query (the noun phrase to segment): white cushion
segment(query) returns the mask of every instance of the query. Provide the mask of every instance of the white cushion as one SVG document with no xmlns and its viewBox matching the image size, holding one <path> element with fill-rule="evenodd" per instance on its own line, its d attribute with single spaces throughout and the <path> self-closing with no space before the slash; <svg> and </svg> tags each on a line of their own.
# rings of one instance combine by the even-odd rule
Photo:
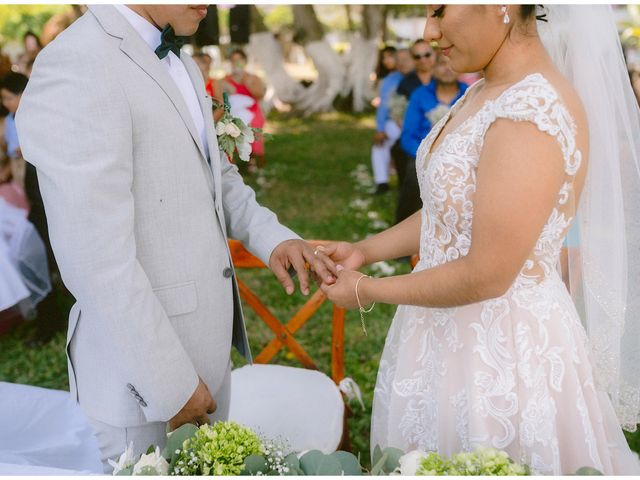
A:
<svg viewBox="0 0 640 480">
<path fill-rule="evenodd" d="M 26 468 L 30 466 L 69 470 L 87 473 L 103 473 L 97 442 L 80 408 L 71 400 L 69 392 L 15 384 L 0 382 L 0 474 L 27 472 L 37 475 L 39 470 Z"/>
<path fill-rule="evenodd" d="M 259 365 L 255 364 L 234 370 L 231 376 L 231 395 L 229 419 L 237 422 L 253 429 L 266 439 L 284 439 L 295 452 L 315 449 L 328 453 L 335 451 L 339 446 L 343 429 L 344 403 L 339 389 L 328 376 L 318 371 L 275 365 Z"/>
</svg>

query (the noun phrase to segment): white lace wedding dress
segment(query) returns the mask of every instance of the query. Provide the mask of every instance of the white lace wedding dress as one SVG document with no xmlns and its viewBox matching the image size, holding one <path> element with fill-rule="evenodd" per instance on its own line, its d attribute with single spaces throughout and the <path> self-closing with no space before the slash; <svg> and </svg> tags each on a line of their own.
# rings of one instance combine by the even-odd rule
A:
<svg viewBox="0 0 640 480">
<path fill-rule="evenodd" d="M 607 396 L 595 390 L 585 331 L 570 296 L 557 271 L 560 249 L 572 221 L 573 180 L 581 164 L 581 154 L 576 148 L 574 122 L 550 83 L 541 74 L 534 74 L 513 85 L 446 136 L 433 153 L 430 148 L 451 115 L 460 109 L 464 96 L 422 142 L 417 154 L 417 167 L 423 205 L 419 263 L 414 271 L 432 268 L 466 255 L 471 244 L 476 171 L 486 132 L 497 117 L 530 122 L 557 139 L 563 152 L 566 180 L 558 193 L 557 202 L 530 256 L 510 289 L 501 297 L 457 308 L 399 307 L 389 331 L 379 369 L 373 407 L 371 444 L 408 450 L 419 449 L 449 455 L 481 445 L 507 451 L 513 460 L 529 465 L 536 474 L 569 474 L 586 465 L 610 474 L 640 473 L 637 457 L 629 449 Z"/>
</svg>

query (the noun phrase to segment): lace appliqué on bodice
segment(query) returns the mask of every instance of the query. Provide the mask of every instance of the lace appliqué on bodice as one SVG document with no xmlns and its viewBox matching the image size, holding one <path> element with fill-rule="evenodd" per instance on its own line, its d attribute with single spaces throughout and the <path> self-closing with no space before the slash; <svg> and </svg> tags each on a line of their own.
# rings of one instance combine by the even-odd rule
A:
<svg viewBox="0 0 640 480">
<path fill-rule="evenodd" d="M 487 101 L 482 108 L 447 135 L 430 155 L 430 149 L 446 123 L 461 108 L 466 94 L 432 130 L 420 145 L 417 154 L 417 171 L 423 204 L 422 218 L 423 222 L 419 269 L 431 268 L 467 255 L 471 244 L 473 213 L 473 198 L 476 187 L 476 172 L 486 133 L 494 121 L 499 118 L 532 122 L 540 130 L 556 138 L 562 150 L 566 179 L 558 195 L 558 201 L 546 223 L 534 249 L 524 265 L 515 285 L 538 283 L 551 274 L 556 268 L 563 239 L 573 219 L 573 202 L 569 202 L 573 194 L 573 179 L 579 169 L 582 158 L 575 141 L 576 127 L 570 115 L 555 90 L 541 74 L 533 74 L 507 89 L 497 99 Z"/>
</svg>

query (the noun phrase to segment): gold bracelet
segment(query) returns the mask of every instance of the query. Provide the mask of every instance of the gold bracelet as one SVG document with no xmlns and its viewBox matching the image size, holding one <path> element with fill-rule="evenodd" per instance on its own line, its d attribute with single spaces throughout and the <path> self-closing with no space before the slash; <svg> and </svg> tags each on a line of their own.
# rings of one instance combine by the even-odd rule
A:
<svg viewBox="0 0 640 480">
<path fill-rule="evenodd" d="M 368 335 L 366 329 L 364 317 L 364 313 L 370 313 L 376 305 L 375 301 L 368 309 L 362 306 L 358 292 L 358 288 L 360 281 L 364 278 L 372 278 L 369 276 L 364 274 L 356 281 L 355 292 L 357 301 L 359 308 L 360 315 L 362 328 L 366 337 Z"/>
</svg>

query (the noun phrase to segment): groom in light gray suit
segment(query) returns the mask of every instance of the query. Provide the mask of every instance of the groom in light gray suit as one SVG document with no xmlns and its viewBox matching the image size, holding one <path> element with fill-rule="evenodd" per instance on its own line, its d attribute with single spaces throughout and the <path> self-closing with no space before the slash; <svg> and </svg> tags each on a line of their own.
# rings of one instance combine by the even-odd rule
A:
<svg viewBox="0 0 640 480">
<path fill-rule="evenodd" d="M 220 157 L 212 117 L 212 102 L 206 95 L 201 73 L 192 59 L 180 51 L 180 36 L 192 35 L 206 13 L 206 5 L 145 5 L 125 6 L 95 5 L 39 54 L 16 118 L 24 157 L 37 167 L 52 243 L 64 282 L 77 300 L 70 314 L 67 348 L 71 392 L 86 413 L 98 439 L 106 471 L 110 471 L 106 459 L 118 456 L 132 440 L 137 454 L 153 443 L 162 445 L 166 427 L 226 418 L 229 395 L 230 351 L 232 343 L 250 359 L 227 237 L 237 238 L 272 269 L 290 295 L 295 287 L 287 271 L 295 267 L 303 293 L 308 294 L 309 280 L 305 262 L 322 277 L 331 276 L 307 243 L 278 223 L 276 216 L 258 203 L 232 164 Z"/>
</svg>

